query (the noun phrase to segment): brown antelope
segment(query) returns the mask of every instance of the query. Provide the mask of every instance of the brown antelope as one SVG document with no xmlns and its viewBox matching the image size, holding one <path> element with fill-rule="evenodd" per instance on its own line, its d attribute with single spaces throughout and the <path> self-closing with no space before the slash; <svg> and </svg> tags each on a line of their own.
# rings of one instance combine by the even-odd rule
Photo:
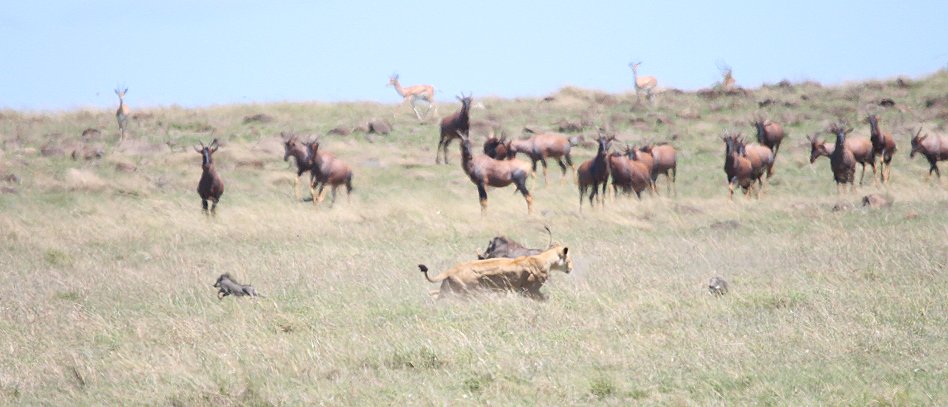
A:
<svg viewBox="0 0 948 407">
<path fill-rule="evenodd" d="M 725 135 L 720 138 L 726 145 L 725 154 L 724 171 L 726 175 L 727 179 L 729 193 L 728 197 L 729 201 L 733 201 L 733 194 L 736 185 L 740 187 L 744 190 L 745 197 L 749 197 L 750 191 L 753 188 L 755 180 L 754 175 L 754 170 L 750 160 L 744 156 L 744 146 L 739 138 L 740 134 L 730 136 L 726 130 Z"/>
<path fill-rule="evenodd" d="M 516 159 L 504 160 L 496 160 L 485 155 L 473 156 L 470 139 L 466 133 L 462 135 L 459 131 L 462 161 L 461 165 L 463 170 L 477 187 L 479 196 L 482 215 L 486 211 L 488 203 L 486 187 L 505 187 L 515 183 L 517 191 L 522 194 L 527 204 L 528 214 L 532 212 L 532 206 L 533 198 L 526 186 L 526 181 L 530 174 L 530 166 L 524 162 Z"/>
<path fill-rule="evenodd" d="M 284 144 L 285 152 L 284 161 L 288 161 L 289 157 L 294 157 L 297 168 L 297 176 L 295 179 L 294 188 L 295 196 L 297 200 L 301 199 L 299 190 L 300 178 L 303 174 L 312 170 L 312 163 L 309 156 L 310 150 L 308 144 L 299 141 L 298 136 L 281 133 L 281 136 L 285 139 Z"/>
<path fill-rule="evenodd" d="M 502 135 L 500 139 L 496 137 L 492 129 L 485 142 L 483 148 L 484 154 L 497 160 L 513 159 L 516 154 L 511 148 L 511 142 L 507 140 L 505 135 Z"/>
<path fill-rule="evenodd" d="M 426 117 L 433 107 L 435 115 L 437 112 L 437 107 L 434 102 L 434 87 L 430 85 L 415 85 L 406 87 L 402 87 L 399 82 L 399 75 L 396 74 L 390 77 L 388 85 L 393 86 L 396 91 L 403 99 L 393 114 L 393 118 L 397 113 L 398 108 L 407 103 L 414 112 L 419 121 L 423 119 L 415 105 L 415 102 L 420 99 L 429 103 L 429 107 L 425 112 Z"/>
<path fill-rule="evenodd" d="M 633 72 L 636 94 L 637 98 L 639 97 L 639 93 L 644 90 L 646 93 L 647 100 L 650 100 L 652 96 L 652 92 L 657 85 L 657 79 L 653 76 L 638 76 L 637 69 L 641 62 L 631 63 L 629 65 Z"/>
<path fill-rule="evenodd" d="M 448 165 L 448 147 L 450 142 L 456 138 L 461 139 L 468 136 L 470 123 L 469 112 L 472 101 L 472 96 L 466 96 L 462 95 L 456 98 L 461 101 L 462 105 L 460 110 L 442 119 L 440 126 L 440 137 L 437 151 L 436 152 L 436 164 L 440 163 L 443 155 L 444 164 Z"/>
<path fill-rule="evenodd" d="M 598 149 L 595 157 L 582 163 L 576 170 L 576 176 L 579 188 L 579 195 L 580 211 L 582 208 L 582 202 L 588 188 L 592 186 L 592 191 L 589 196 L 590 206 L 594 206 L 594 198 L 599 194 L 600 186 L 602 194 L 600 198 L 600 203 L 604 205 L 609 175 L 609 168 L 607 160 L 607 156 L 611 142 L 615 139 L 614 135 L 606 137 L 601 134 L 596 138 L 598 145 Z"/>
<path fill-rule="evenodd" d="M 758 196 L 761 194 L 765 186 L 765 175 L 767 181 L 771 177 L 773 172 L 774 158 L 773 152 L 767 146 L 755 143 L 753 144 L 746 144 L 743 138 L 736 139 L 741 145 L 740 149 L 742 155 L 750 161 L 753 169 L 753 179 L 758 182 L 760 189 L 758 192 Z"/>
<path fill-rule="evenodd" d="M 637 160 L 637 154 L 641 154 L 634 148 L 627 146 L 624 153 L 615 152 L 608 155 L 609 172 L 611 176 L 614 195 L 618 196 L 618 190 L 620 189 L 627 194 L 634 192 L 637 198 L 641 199 L 641 192 L 647 188 L 654 192 L 654 185 L 651 178 L 651 166 L 642 161 Z"/>
<path fill-rule="evenodd" d="M 331 187 L 331 191 L 332 199 L 330 203 L 331 208 L 336 200 L 336 189 L 340 186 L 344 184 L 346 188 L 347 196 L 347 200 L 351 198 L 353 172 L 349 166 L 343 161 L 338 159 L 331 153 L 320 150 L 320 141 L 317 139 L 307 145 L 310 151 L 309 156 L 311 171 L 311 176 L 310 191 L 313 198 L 313 206 L 317 206 L 323 199 L 324 188 L 328 183 Z"/>
<path fill-rule="evenodd" d="M 875 180 L 876 168 L 874 155 L 871 142 L 865 138 L 855 138 L 847 137 L 845 141 L 845 147 L 852 152 L 857 163 L 862 164 L 862 169 L 860 181 L 861 186 L 863 182 L 867 163 L 871 166 L 873 175 L 872 179 Z M 835 143 L 822 142 L 817 135 L 808 138 L 811 144 L 810 164 L 814 163 L 819 157 L 823 156 L 830 157 L 835 150 Z"/>
<path fill-rule="evenodd" d="M 720 85 L 722 90 L 729 91 L 733 89 L 736 82 L 732 75 L 732 69 L 729 65 L 725 64 L 718 64 L 718 68 L 722 75 L 722 80 Z"/>
<path fill-rule="evenodd" d="M 202 174 L 198 186 L 197 191 L 202 200 L 202 208 L 204 213 L 208 214 L 208 200 L 212 201 L 212 205 L 209 212 L 216 215 L 216 207 L 220 198 L 224 191 L 224 184 L 216 170 L 213 161 L 212 156 L 219 148 L 218 140 L 214 139 L 207 147 L 201 141 L 200 148 L 194 146 L 195 151 L 202 155 Z"/>
<path fill-rule="evenodd" d="M 854 177 L 856 161 L 852 151 L 847 148 L 845 143 L 846 137 L 853 129 L 851 128 L 846 129 L 845 126 L 835 124 L 831 126 L 830 131 L 836 135 L 836 141 L 834 146 L 834 150 L 830 156 L 831 168 L 837 188 L 837 193 L 839 193 L 841 184 L 845 190 L 845 184 L 850 184 L 852 191 L 855 191 Z"/>
<path fill-rule="evenodd" d="M 889 179 L 891 170 L 891 161 L 897 148 L 893 137 L 890 132 L 880 130 L 878 116 L 871 114 L 867 116 L 867 120 L 870 125 L 870 138 L 873 148 L 873 154 L 881 156 L 880 165 L 880 178 L 882 183 L 887 183 Z"/>
<path fill-rule="evenodd" d="M 922 130 L 921 126 L 918 131 L 911 141 L 912 149 L 910 153 L 910 158 L 914 158 L 917 152 L 923 154 L 929 162 L 930 167 L 928 179 L 934 171 L 940 182 L 940 171 L 937 166 L 937 162 L 948 159 L 948 136 L 942 135 L 938 135 L 930 136 L 927 132 L 924 136 L 920 136 Z"/>
<path fill-rule="evenodd" d="M 766 146 L 772 150 L 774 157 L 777 155 L 782 140 L 785 136 L 785 133 L 781 125 L 770 120 L 767 120 L 762 117 L 757 117 L 750 123 L 756 130 L 756 137 L 759 144 Z"/>
<path fill-rule="evenodd" d="M 552 133 L 542 133 L 533 135 L 527 139 L 510 141 L 509 147 L 513 154 L 520 153 L 527 155 L 532 160 L 532 173 L 535 174 L 538 161 L 542 164 L 543 168 L 544 182 L 548 183 L 546 158 L 555 158 L 562 171 L 561 183 L 565 181 L 567 173 L 567 166 L 571 171 L 575 171 L 570 154 L 572 145 L 566 136 Z"/>
<path fill-rule="evenodd" d="M 120 88 L 115 88 L 115 93 L 119 98 L 120 104 L 116 112 L 116 117 L 120 132 L 120 143 L 124 141 L 126 134 L 127 124 L 129 116 L 129 111 L 128 107 L 124 102 L 124 98 L 129 88 L 125 87 L 124 89 Z"/>
<path fill-rule="evenodd" d="M 670 144 L 663 142 L 650 144 L 640 147 L 638 151 L 644 154 L 636 153 L 636 160 L 644 160 L 651 168 L 650 172 L 652 183 L 657 185 L 657 179 L 659 174 L 664 174 L 669 182 L 667 185 L 668 193 L 677 196 L 676 178 L 677 170 L 677 153 L 675 148 Z M 657 193 L 657 188 L 652 189 Z"/>
</svg>

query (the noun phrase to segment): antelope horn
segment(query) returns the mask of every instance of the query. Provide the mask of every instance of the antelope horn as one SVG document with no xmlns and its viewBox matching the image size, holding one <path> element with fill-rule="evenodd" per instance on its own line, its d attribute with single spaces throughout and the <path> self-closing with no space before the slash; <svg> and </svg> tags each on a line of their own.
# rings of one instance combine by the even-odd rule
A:
<svg viewBox="0 0 948 407">
<path fill-rule="evenodd" d="M 552 247 L 552 233 L 550 228 L 548 225 L 544 225 L 544 228 L 548 233 L 549 238 L 548 247 Z"/>
</svg>

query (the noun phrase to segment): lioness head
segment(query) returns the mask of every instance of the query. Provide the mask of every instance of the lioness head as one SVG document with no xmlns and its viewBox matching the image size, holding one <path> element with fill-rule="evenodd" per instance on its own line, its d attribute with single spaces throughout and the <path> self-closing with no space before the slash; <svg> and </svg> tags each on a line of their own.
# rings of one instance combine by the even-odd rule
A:
<svg viewBox="0 0 948 407">
<path fill-rule="evenodd" d="M 572 259 L 569 255 L 568 247 L 557 245 L 550 249 L 555 251 L 558 257 L 556 261 L 551 265 L 551 270 L 558 270 L 568 274 L 572 271 L 573 267 Z"/>
</svg>

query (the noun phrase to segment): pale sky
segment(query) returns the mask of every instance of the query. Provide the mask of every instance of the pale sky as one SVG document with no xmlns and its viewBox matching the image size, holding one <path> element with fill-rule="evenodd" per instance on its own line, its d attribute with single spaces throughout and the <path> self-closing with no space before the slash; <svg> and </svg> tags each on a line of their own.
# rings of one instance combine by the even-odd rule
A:
<svg viewBox="0 0 948 407">
<path fill-rule="evenodd" d="M 948 67 L 948 1 L 783 1 L 779 2 L 695 1 L 567 1 L 517 2 L 512 0 L 460 1 L 260 1 L 47 1 L 5 1 L 0 10 L 0 108 L 51 110 L 115 106 L 117 101 L 112 91 L 119 83 L 129 87 L 128 102 L 133 107 L 176 105 L 189 107 L 219 104 L 291 101 L 374 101 L 394 103 L 400 99 L 386 84 L 390 74 L 398 72 L 404 85 L 428 83 L 437 87 L 436 99 L 446 103 L 463 90 L 477 96 L 544 96 L 568 85 L 620 93 L 633 89 L 629 61 L 641 59 L 640 73 L 657 76 L 660 86 L 687 89 L 707 87 L 719 79 L 718 62 L 730 65 L 740 86 L 754 87 L 766 82 L 814 80 L 829 84 L 902 75 L 917 77 Z"/>
</svg>

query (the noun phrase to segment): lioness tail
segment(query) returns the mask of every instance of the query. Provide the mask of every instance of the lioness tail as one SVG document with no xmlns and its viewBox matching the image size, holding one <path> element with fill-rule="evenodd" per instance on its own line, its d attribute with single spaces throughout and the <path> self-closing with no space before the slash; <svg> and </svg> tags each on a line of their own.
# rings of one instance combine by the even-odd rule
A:
<svg viewBox="0 0 948 407">
<path fill-rule="evenodd" d="M 428 272 L 428 268 L 424 265 L 419 263 L 418 267 L 422 273 L 424 273 L 425 276 L 428 281 L 434 283 L 439 282 L 439 280 L 434 280 L 430 278 L 427 272 Z"/>
</svg>

